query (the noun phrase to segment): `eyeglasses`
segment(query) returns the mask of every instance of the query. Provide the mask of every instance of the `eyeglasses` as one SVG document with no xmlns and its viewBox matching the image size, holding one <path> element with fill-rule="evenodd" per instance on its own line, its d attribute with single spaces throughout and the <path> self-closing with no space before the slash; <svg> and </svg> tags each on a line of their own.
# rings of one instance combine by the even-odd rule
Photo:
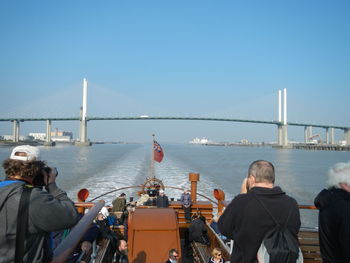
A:
<svg viewBox="0 0 350 263">
<path fill-rule="evenodd" d="M 172 255 L 172 257 L 177 258 L 180 256 L 178 255 Z"/>
</svg>

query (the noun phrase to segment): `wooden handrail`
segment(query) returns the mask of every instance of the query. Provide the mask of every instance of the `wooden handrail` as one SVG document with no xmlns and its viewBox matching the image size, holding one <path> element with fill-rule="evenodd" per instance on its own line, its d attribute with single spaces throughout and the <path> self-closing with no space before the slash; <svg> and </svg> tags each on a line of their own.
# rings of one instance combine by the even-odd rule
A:
<svg viewBox="0 0 350 263">
<path fill-rule="evenodd" d="M 306 209 L 317 210 L 318 208 L 316 206 L 312 205 L 299 205 L 299 209 Z"/>
<path fill-rule="evenodd" d="M 69 234 L 54 251 L 53 259 L 50 263 L 62 263 L 66 262 L 66 259 L 70 256 L 74 249 L 76 247 L 83 236 L 89 228 L 92 222 L 99 212 L 105 203 L 102 199 L 94 205 L 89 211 L 88 213 L 84 215 L 74 228 L 73 228 Z"/>
</svg>

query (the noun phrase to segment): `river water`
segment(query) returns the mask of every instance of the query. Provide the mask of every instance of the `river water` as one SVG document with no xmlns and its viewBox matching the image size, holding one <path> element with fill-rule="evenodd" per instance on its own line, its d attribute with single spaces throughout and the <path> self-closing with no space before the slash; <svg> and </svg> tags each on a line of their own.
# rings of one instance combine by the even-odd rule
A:
<svg viewBox="0 0 350 263">
<path fill-rule="evenodd" d="M 350 160 L 350 152 L 320 151 L 308 151 L 304 150 L 245 147 L 206 146 L 196 145 L 173 144 L 163 144 L 165 155 L 163 162 L 155 164 L 155 175 L 166 185 L 184 188 L 189 188 L 188 173 L 193 172 L 200 173 L 200 181 L 198 187 L 200 193 L 212 198 L 212 189 L 219 188 L 226 192 L 226 200 L 230 200 L 239 193 L 241 182 L 246 175 L 249 164 L 254 160 L 263 159 L 270 161 L 276 166 L 276 184 L 281 186 L 283 190 L 293 197 L 301 204 L 312 204 L 315 197 L 319 191 L 325 187 L 326 175 L 329 167 L 338 162 L 346 162 Z M 90 191 L 90 199 L 110 190 L 132 185 L 139 185 L 144 182 L 145 178 L 150 176 L 150 166 L 151 146 L 142 144 L 100 144 L 89 147 L 77 147 L 70 145 L 58 145 L 54 147 L 41 147 L 41 158 L 47 161 L 48 165 L 58 168 L 59 174 L 57 181 L 58 185 L 67 192 L 72 199 L 76 201 L 76 194 L 79 189 L 86 188 Z M 317 211 L 312 211 L 302 212 L 302 226 L 312 227 L 317 225 Z M 12 148 L 8 147 L 0 147 L 0 161 L 9 157 Z M 181 192 L 169 188 L 165 193 L 170 197 L 179 198 Z M 118 192 L 102 197 L 109 205 Z M 136 197 L 135 190 L 130 189 L 124 191 L 127 195 Z M 1 168 L 0 177 L 4 179 L 4 172 Z"/>
</svg>

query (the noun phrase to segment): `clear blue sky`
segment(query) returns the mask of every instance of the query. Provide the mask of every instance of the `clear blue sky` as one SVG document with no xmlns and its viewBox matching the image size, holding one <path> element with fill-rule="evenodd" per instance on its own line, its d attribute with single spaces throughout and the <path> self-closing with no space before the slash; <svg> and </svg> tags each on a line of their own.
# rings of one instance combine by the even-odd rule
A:
<svg viewBox="0 0 350 263">
<path fill-rule="evenodd" d="M 102 1 L 28 1 L 2 0 L 0 7 L 0 117 L 78 116 L 81 103 L 82 78 L 86 77 L 89 81 L 88 116 L 136 116 L 140 115 L 228 117 L 271 120 L 277 118 L 277 89 L 288 88 L 288 121 L 305 121 L 350 126 L 350 114 L 347 108 L 350 96 L 350 1 L 295 0 L 291 1 L 176 0 Z M 152 121 L 134 122 L 89 122 L 88 137 L 93 140 L 147 141 L 154 131 L 160 141 L 175 142 L 185 142 L 197 136 L 204 136 L 216 141 L 233 141 L 245 138 L 254 141 L 271 141 L 276 139 L 276 127 L 251 124 L 225 123 Z M 45 131 L 45 123 L 21 123 L 21 134 Z M 72 131 L 77 135 L 78 123 L 54 122 L 53 127 Z M 291 128 L 289 134 L 290 139 L 302 140 L 303 128 Z M 12 124 L 0 122 L 0 134 L 12 134 Z M 343 133 L 336 132 L 339 140 Z"/>
</svg>

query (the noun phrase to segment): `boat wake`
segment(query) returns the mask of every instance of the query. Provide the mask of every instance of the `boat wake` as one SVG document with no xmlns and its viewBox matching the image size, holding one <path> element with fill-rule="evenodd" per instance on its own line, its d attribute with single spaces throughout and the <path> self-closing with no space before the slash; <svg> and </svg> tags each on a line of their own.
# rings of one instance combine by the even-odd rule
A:
<svg viewBox="0 0 350 263">
<path fill-rule="evenodd" d="M 132 150 L 114 160 L 94 174 L 86 177 L 85 181 L 79 184 L 79 187 L 75 187 L 68 191 L 69 196 L 75 197 L 77 192 L 82 188 L 88 189 L 90 193 L 89 200 L 108 192 L 115 191 L 99 198 L 106 201 L 106 205 L 111 205 L 112 201 L 122 192 L 126 193 L 127 197 L 134 197 L 134 200 L 138 198 L 137 193 L 140 189 L 138 188 L 133 188 L 114 191 L 120 188 L 131 186 L 137 186 L 143 184 L 145 180 L 151 176 L 150 167 L 150 151 L 148 146 L 143 146 Z M 154 163 L 155 177 L 163 181 L 163 185 L 186 189 L 190 189 L 190 184 L 188 180 L 188 175 L 191 171 L 195 172 L 195 168 L 186 163 L 169 153 L 161 163 Z M 205 174 L 201 174 L 200 181 L 198 185 L 198 193 L 205 195 L 212 199 L 212 196 L 208 196 L 215 186 L 214 182 Z M 180 199 L 182 191 L 166 187 L 165 191 L 167 196 L 176 200 Z M 199 196 L 199 200 L 204 199 Z"/>
</svg>

